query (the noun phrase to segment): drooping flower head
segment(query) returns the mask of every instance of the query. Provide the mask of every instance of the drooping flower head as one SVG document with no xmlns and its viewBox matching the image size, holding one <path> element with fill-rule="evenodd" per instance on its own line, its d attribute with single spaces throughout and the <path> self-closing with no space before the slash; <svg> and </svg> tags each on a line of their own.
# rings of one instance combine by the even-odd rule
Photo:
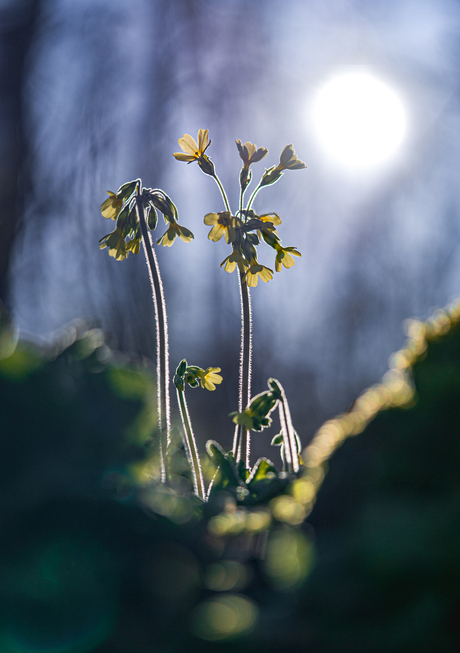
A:
<svg viewBox="0 0 460 653">
<path fill-rule="evenodd" d="M 211 143 L 208 130 L 200 129 L 197 138 L 198 143 L 190 134 L 185 134 L 177 141 L 183 152 L 175 153 L 173 155 L 177 160 L 189 163 L 197 161 L 202 171 L 214 177 L 214 166 L 212 162 L 205 153 Z"/>
<path fill-rule="evenodd" d="M 104 218 L 115 220 L 117 216 L 121 210 L 123 206 L 124 200 L 115 193 L 111 191 L 106 191 L 109 196 L 101 205 L 101 212 Z"/>
<path fill-rule="evenodd" d="M 222 261 L 220 267 L 224 267 L 224 270 L 230 273 L 234 271 L 237 266 L 240 271 L 244 272 L 250 265 L 243 256 L 240 252 L 234 250 L 231 254 Z"/>
<path fill-rule="evenodd" d="M 279 244 L 275 244 L 274 247 L 277 252 L 275 260 L 275 271 L 280 272 L 283 266 L 287 269 L 294 266 L 295 262 L 292 256 L 301 257 L 301 253 L 294 247 L 283 247 Z"/>
<path fill-rule="evenodd" d="M 269 268 L 258 263 L 254 263 L 246 272 L 245 278 L 247 283 L 248 287 L 257 287 L 259 278 L 263 281 L 266 282 L 270 281 L 273 277 L 273 271 Z"/>
<path fill-rule="evenodd" d="M 190 242 L 194 237 L 193 233 L 188 229 L 180 225 L 176 222 L 170 222 L 167 230 L 158 240 L 156 244 L 168 247 L 172 246 L 173 243 L 176 237 L 178 237 L 185 242 Z"/>
</svg>

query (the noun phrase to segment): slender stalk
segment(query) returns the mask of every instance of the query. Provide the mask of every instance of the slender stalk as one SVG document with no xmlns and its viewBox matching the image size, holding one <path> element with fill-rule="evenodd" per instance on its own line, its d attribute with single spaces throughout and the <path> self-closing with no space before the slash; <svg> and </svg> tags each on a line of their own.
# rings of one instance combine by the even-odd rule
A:
<svg viewBox="0 0 460 653">
<path fill-rule="evenodd" d="M 141 232 L 142 238 L 152 289 L 152 294 L 155 310 L 157 350 L 157 389 L 159 442 L 161 473 L 161 481 L 165 482 L 167 478 L 165 459 L 167 448 L 169 444 L 171 424 L 170 417 L 169 376 L 169 354 L 167 317 L 163 287 L 157 258 L 152 245 L 150 232 L 147 227 L 142 199 L 138 194 L 136 198 L 136 210 Z"/>
<path fill-rule="evenodd" d="M 195 494 L 205 502 L 206 495 L 200 460 L 195 439 L 185 398 L 185 392 L 176 388 L 178 402 L 183 426 L 185 434 L 184 442 L 192 470 Z"/>
<path fill-rule="evenodd" d="M 244 276 L 244 272 L 239 271 L 239 281 L 241 305 L 241 345 L 239 379 L 239 395 L 238 408 L 239 412 L 243 411 L 249 403 L 251 395 L 252 351 L 252 321 L 250 297 L 249 289 Z M 246 468 L 249 468 L 250 440 L 250 433 L 246 427 L 238 426 L 235 432 L 233 447 L 233 451 L 236 461 L 243 460 Z"/>
<path fill-rule="evenodd" d="M 247 206 L 246 210 L 249 211 L 255 198 L 261 187 L 260 184 L 254 189 L 254 190 L 247 205 Z"/>
<path fill-rule="evenodd" d="M 231 211 L 228 199 L 224 188 L 222 184 L 216 174 L 213 175 L 213 176 L 218 186 L 227 211 L 231 214 Z"/>
<path fill-rule="evenodd" d="M 239 216 L 242 220 L 242 215 L 244 198 L 245 190 L 242 189 L 240 193 L 239 212 Z"/>
</svg>

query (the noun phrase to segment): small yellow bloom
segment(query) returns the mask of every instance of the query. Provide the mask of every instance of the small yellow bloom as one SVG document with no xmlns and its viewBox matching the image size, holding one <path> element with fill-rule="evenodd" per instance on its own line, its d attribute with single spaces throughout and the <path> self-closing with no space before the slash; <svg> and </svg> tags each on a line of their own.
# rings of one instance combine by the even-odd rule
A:
<svg viewBox="0 0 460 653">
<path fill-rule="evenodd" d="M 246 272 L 246 282 L 249 287 L 256 287 L 258 284 L 258 280 L 259 276 L 262 281 L 267 282 L 273 278 L 273 271 L 269 268 L 258 263 L 254 263 Z"/>
<path fill-rule="evenodd" d="M 128 256 L 128 252 L 126 250 L 126 245 L 125 240 L 121 231 L 117 228 L 115 231 L 103 237 L 100 241 L 100 249 L 107 247 L 109 248 L 109 255 L 113 257 L 117 260 L 124 260 Z"/>
<path fill-rule="evenodd" d="M 101 212 L 104 218 L 115 220 L 117 216 L 121 210 L 123 206 L 123 198 L 117 196 L 117 194 L 110 191 L 106 191 L 109 196 L 101 205 Z"/>
<path fill-rule="evenodd" d="M 236 142 L 237 147 L 240 157 L 243 161 L 243 167 L 247 170 L 251 164 L 259 161 L 263 159 L 268 153 L 268 149 L 261 147 L 257 148 L 255 144 L 247 142 L 243 145 L 239 139 L 237 139 Z"/>
<path fill-rule="evenodd" d="M 280 162 L 276 169 L 281 170 L 293 170 L 305 168 L 306 164 L 299 159 L 295 153 L 294 149 L 292 144 L 285 146 L 280 156 Z"/>
<path fill-rule="evenodd" d="M 249 268 L 249 264 L 243 256 L 238 252 L 235 251 L 223 260 L 220 267 L 224 267 L 224 270 L 230 273 L 234 272 L 236 265 L 242 273 L 243 273 L 248 266 Z"/>
<path fill-rule="evenodd" d="M 291 255 L 301 257 L 301 253 L 297 251 L 296 247 L 287 247 L 285 248 L 278 244 L 274 248 L 278 251 L 275 260 L 275 271 L 280 272 L 283 266 L 288 269 L 294 266 L 295 262 Z"/>
<path fill-rule="evenodd" d="M 181 226 L 176 222 L 169 224 L 167 231 L 163 235 L 157 242 L 158 246 L 159 245 L 170 247 L 173 243 L 176 237 L 178 237 L 185 242 L 190 242 L 194 237 L 192 232 L 186 228 Z"/>
<path fill-rule="evenodd" d="M 216 388 L 216 384 L 220 384 L 223 380 L 222 376 L 217 373 L 221 371 L 221 368 L 217 367 L 209 367 L 200 374 L 201 384 L 202 388 L 205 388 L 210 391 L 214 391 Z"/>
<path fill-rule="evenodd" d="M 280 162 L 278 166 L 267 169 L 262 178 L 260 185 L 262 187 L 275 183 L 282 175 L 284 170 L 294 170 L 306 168 L 306 164 L 299 159 L 295 153 L 293 146 L 290 144 L 285 146 L 280 156 Z"/>
<path fill-rule="evenodd" d="M 207 130 L 200 129 L 198 133 L 198 144 L 191 135 L 186 134 L 177 141 L 183 152 L 181 153 L 174 153 L 173 156 L 178 160 L 190 163 L 196 160 L 197 161 L 202 157 L 207 149 L 211 145 L 211 140 L 209 140 L 209 131 Z"/>
<path fill-rule="evenodd" d="M 132 251 L 135 255 L 139 254 L 140 248 L 140 238 L 135 238 L 131 240 L 129 240 L 126 244 L 126 250 L 128 251 Z"/>
<path fill-rule="evenodd" d="M 227 211 L 224 212 L 207 214 L 204 219 L 204 223 L 212 228 L 208 235 L 209 239 L 215 242 L 219 241 L 224 234 L 227 244 L 234 242 L 236 235 L 236 229 L 241 223 L 239 219 L 231 215 L 231 213 Z"/>
</svg>

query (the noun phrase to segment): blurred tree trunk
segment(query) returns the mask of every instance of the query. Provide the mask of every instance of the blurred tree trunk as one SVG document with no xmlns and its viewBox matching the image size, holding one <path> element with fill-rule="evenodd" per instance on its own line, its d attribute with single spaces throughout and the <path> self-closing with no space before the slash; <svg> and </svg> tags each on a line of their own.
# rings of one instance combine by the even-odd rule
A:
<svg viewBox="0 0 460 653">
<path fill-rule="evenodd" d="M 27 154 L 27 138 L 24 127 L 24 87 L 28 65 L 28 57 L 35 33 L 41 0 L 11 0 L 0 9 L 0 226 L 0 301 L 8 303 L 8 271 L 13 243 L 19 227 L 23 203 L 23 197 L 27 184 L 23 172 L 23 167 Z"/>
</svg>

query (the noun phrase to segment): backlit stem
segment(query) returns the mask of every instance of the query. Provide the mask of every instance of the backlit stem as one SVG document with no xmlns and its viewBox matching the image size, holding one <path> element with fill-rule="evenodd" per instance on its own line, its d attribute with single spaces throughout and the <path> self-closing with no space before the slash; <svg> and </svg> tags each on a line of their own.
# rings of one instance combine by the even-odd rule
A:
<svg viewBox="0 0 460 653">
<path fill-rule="evenodd" d="M 205 489 L 200 460 L 187 406 L 185 398 L 185 391 L 177 389 L 177 397 L 185 434 L 184 444 L 185 444 L 193 475 L 194 489 L 195 493 L 200 499 L 205 500 Z"/>
<path fill-rule="evenodd" d="M 252 321 L 250 297 L 249 289 L 246 282 L 244 272 L 239 271 L 239 279 L 241 306 L 241 345 L 239 379 L 239 394 L 238 409 L 241 413 L 250 402 L 251 392 L 252 352 Z M 250 432 L 245 426 L 238 426 L 235 430 L 233 449 L 234 456 L 237 462 L 243 460 L 246 468 L 249 468 L 250 442 Z"/>
<path fill-rule="evenodd" d="M 157 258 L 152 245 L 150 232 L 147 227 L 142 199 L 139 194 L 136 199 L 136 210 L 141 232 L 144 249 L 151 283 L 153 300 L 155 309 L 157 352 L 156 370 L 157 374 L 158 429 L 161 471 L 161 482 L 167 481 L 165 460 L 167 448 L 169 444 L 171 423 L 170 418 L 169 373 L 169 354 L 167 317 L 163 287 Z"/>
<path fill-rule="evenodd" d="M 231 213 L 231 211 L 228 199 L 224 188 L 222 184 L 216 174 L 213 175 L 213 176 L 218 186 L 221 193 L 222 198 L 224 202 L 225 207 L 227 212 Z"/>
<path fill-rule="evenodd" d="M 247 205 L 247 209 L 245 210 L 249 211 L 255 198 L 261 187 L 260 184 L 254 189 L 254 190 Z"/>
</svg>

